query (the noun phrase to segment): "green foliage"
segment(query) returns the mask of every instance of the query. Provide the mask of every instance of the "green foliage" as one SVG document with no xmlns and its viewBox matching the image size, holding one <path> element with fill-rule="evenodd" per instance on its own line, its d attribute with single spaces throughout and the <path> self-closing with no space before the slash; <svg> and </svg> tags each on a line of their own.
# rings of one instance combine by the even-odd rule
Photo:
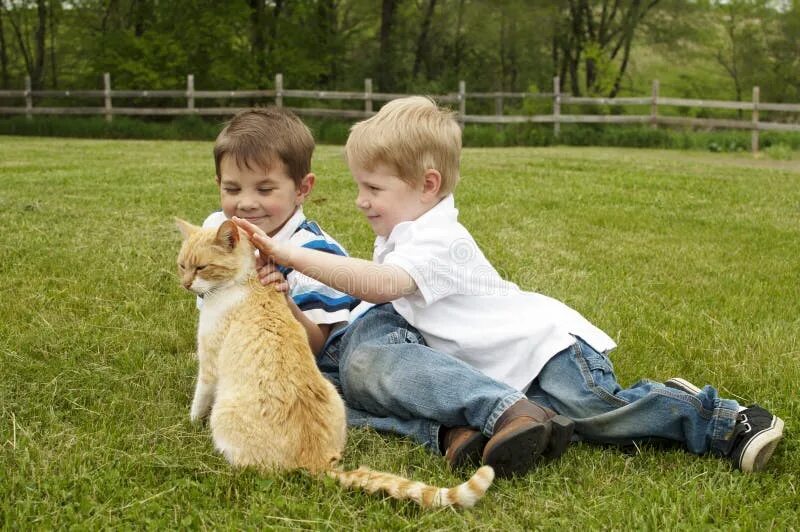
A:
<svg viewBox="0 0 800 532">
<path fill-rule="evenodd" d="M 618 68 L 609 56 L 609 50 L 604 49 L 598 42 L 588 42 L 584 50 L 584 60 L 591 61 L 595 70 L 595 77 L 593 85 L 589 89 L 586 96 L 596 96 L 601 97 L 607 95 L 611 90 L 614 83 Z"/>
<path fill-rule="evenodd" d="M 609 0 L 594 0 L 573 25 L 566 3 L 533 3 L 526 0 L 480 1 L 436 0 L 429 20 L 425 20 L 431 0 L 396 1 L 385 58 L 381 54 L 382 9 L 374 0 L 294 0 L 290 2 L 216 2 L 212 0 L 182 0 L 159 2 L 152 0 L 85 1 L 68 3 L 42 2 L 46 10 L 45 49 L 36 50 L 37 10 L 33 1 L 7 2 L 0 18 L 7 48 L 6 78 L 2 88 L 20 88 L 30 67 L 23 58 L 39 52 L 44 56 L 43 79 L 44 87 L 97 88 L 105 71 L 111 73 L 114 86 L 123 89 L 183 88 L 186 74 L 193 73 L 198 89 L 238 89 L 271 87 L 276 73 L 283 73 L 288 86 L 307 89 L 357 89 L 366 77 L 392 81 L 390 86 L 374 88 L 387 92 L 453 92 L 461 80 L 467 80 L 469 90 L 523 90 L 533 84 L 550 88 L 554 73 L 561 73 L 566 87 L 571 87 L 562 68 L 566 47 L 576 46 L 578 87 L 598 94 L 610 92 L 623 59 L 616 39 L 636 30 L 622 91 L 629 94 L 655 77 L 688 77 L 675 87 L 675 95 L 707 96 L 691 85 L 707 79 L 730 79 L 727 66 L 735 66 L 744 88 L 763 81 L 766 96 L 781 101 L 797 93 L 797 61 L 798 9 L 795 3 L 781 13 L 767 0 L 717 3 L 664 0 L 645 12 L 625 19 L 629 5 L 611 10 Z M 644 78 L 654 51 L 664 67 Z M 586 79 L 588 63 L 593 65 L 592 81 Z M 26 45 L 23 50 L 15 36 L 17 29 Z M 599 25 L 601 7 L 608 18 Z M 588 16 L 597 17 L 596 24 L 588 24 Z"/>
<path fill-rule="evenodd" d="M 770 158 L 778 160 L 791 160 L 796 157 L 790 146 L 786 144 L 782 143 L 778 143 L 767 147 L 764 151 Z"/>
<path fill-rule="evenodd" d="M 497 128 L 496 126 L 468 124 L 464 130 L 463 141 L 465 146 L 548 146 L 553 145 L 590 146 L 605 146 L 705 150 L 716 152 L 736 152 L 749 151 L 751 144 L 750 131 L 697 131 L 637 126 L 586 124 L 562 124 L 560 136 L 556 139 L 553 135 L 553 125 L 516 124 Z M 800 150 L 800 133 L 769 132 L 761 134 L 761 145 L 764 149 L 776 143 L 781 144 L 790 150 Z"/>
<path fill-rule="evenodd" d="M 116 117 L 110 122 L 106 122 L 104 118 L 97 117 L 83 118 L 72 117 L 68 118 L 50 117 L 43 119 L 28 120 L 23 115 L 0 119 L 0 133 L 8 135 L 50 136 L 119 139 L 160 139 L 183 140 L 207 140 L 214 139 L 221 128 L 221 120 L 205 120 L 199 117 L 189 116 L 164 121 L 146 120 L 124 117 Z"/>
<path fill-rule="evenodd" d="M 764 473 L 753 475 L 735 473 L 725 460 L 647 444 L 629 450 L 575 443 L 563 457 L 522 478 L 497 482 L 478 506 L 471 511 L 427 511 L 300 474 L 268 475 L 233 470 L 213 448 L 208 428 L 191 426 L 187 416 L 196 371 L 194 298 L 179 287 L 174 265 L 180 238 L 172 220 L 177 215 L 198 222 L 219 205 L 212 173 L 211 142 L 113 141 L 3 137 L 1 162 L 0 239 L 2 243 L 0 316 L 0 528 L 27 530 L 139 529 L 492 530 L 747 530 L 800 528 L 795 492 L 800 474 L 799 414 L 800 291 L 796 261 L 786 257 L 800 239 L 800 173 L 797 166 L 741 155 L 596 148 L 532 148 L 466 149 L 457 194 L 460 217 L 497 269 L 520 286 L 564 300 L 618 340 L 620 346 L 612 355 L 620 382 L 628 385 L 643 377 L 661 380 L 678 375 L 701 385 L 711 383 L 743 403 L 757 401 L 786 420 L 786 435 Z M 371 257 L 373 234 L 353 204 L 354 186 L 337 147 L 320 146 L 312 163 L 319 180 L 305 210 L 356 256 Z M 448 470 L 443 460 L 407 440 L 350 429 L 344 466 L 366 465 L 446 486 L 465 480 L 468 470 Z"/>
<path fill-rule="evenodd" d="M 552 90 L 553 76 L 559 74 L 565 92 L 604 94 L 614 91 L 626 48 L 623 41 L 634 35 L 618 95 L 649 95 L 653 79 L 661 80 L 661 96 L 708 99 L 750 99 L 753 85 L 761 86 L 761 101 L 800 102 L 800 3 L 767 0 L 622 2 L 554 2 L 462 0 L 294 0 L 290 1 L 133 0 L 58 2 L 4 1 L 0 21 L 5 48 L 0 88 L 23 88 L 25 75 L 35 70 L 44 89 L 101 89 L 103 73 L 109 72 L 114 89 L 184 89 L 188 73 L 194 75 L 196 90 L 273 88 L 276 73 L 283 73 L 285 88 L 360 91 L 366 78 L 372 78 L 374 91 L 445 94 L 456 92 L 460 80 L 466 80 L 468 92 Z M 501 129 L 497 135 L 479 133 L 485 145 L 547 144 L 537 133 L 529 142 L 512 129 Z M 505 101 L 506 109 L 532 114 L 551 113 L 549 101 L 528 99 L 518 104 Z M 359 102 L 286 100 L 288 106 L 347 107 Z M 662 112 L 688 116 L 719 116 L 715 110 L 680 108 Z M 395 6 L 383 51 L 381 44 L 384 6 Z M 150 99 L 138 101 L 115 100 L 115 104 L 170 106 L 175 101 Z M 493 101 L 469 101 L 469 112 L 493 112 Z M 36 45 L 38 30 L 44 31 L 43 47 Z M 38 4 L 46 10 L 43 26 L 39 17 Z M 83 99 L 56 104 L 87 104 Z M 780 120 L 792 121 L 796 117 L 780 114 Z M 601 106 L 599 113 L 618 112 Z M 589 137 L 581 132 L 580 143 Z"/>
<path fill-rule="evenodd" d="M 745 152 L 750 150 L 751 134 L 747 131 L 696 131 L 638 126 L 587 124 L 562 124 L 560 137 L 554 138 L 552 125 L 532 124 L 512 124 L 500 126 L 480 124 L 467 124 L 463 132 L 463 145 L 471 147 L 531 146 L 569 145 L 574 146 L 604 146 L 704 150 L 715 152 Z M 30 121 L 21 115 L 10 118 L 0 118 L 0 134 L 15 135 L 126 139 L 214 140 L 226 119 L 191 116 L 162 120 L 146 120 L 117 116 L 110 124 L 100 117 L 85 118 L 67 117 L 35 117 Z M 345 144 L 352 122 L 333 119 L 309 118 L 305 120 L 318 144 Z M 774 132 L 761 132 L 760 145 L 764 150 L 774 145 L 781 145 L 773 152 L 800 151 L 800 133 Z"/>
</svg>

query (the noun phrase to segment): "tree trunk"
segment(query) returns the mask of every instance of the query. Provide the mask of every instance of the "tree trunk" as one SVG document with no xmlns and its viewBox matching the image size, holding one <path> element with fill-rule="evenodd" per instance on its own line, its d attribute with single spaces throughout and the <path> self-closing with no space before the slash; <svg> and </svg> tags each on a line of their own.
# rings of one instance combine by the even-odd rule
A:
<svg viewBox="0 0 800 532">
<path fill-rule="evenodd" d="M 462 57 L 463 55 L 463 42 L 462 35 L 464 6 L 465 0 L 459 0 L 457 15 L 457 22 L 455 32 L 454 47 L 453 45 L 454 53 L 453 64 L 457 78 L 460 77 Z"/>
<path fill-rule="evenodd" d="M 50 41 L 50 56 L 51 78 L 51 84 L 53 89 L 58 88 L 57 66 L 56 55 L 56 30 L 57 26 L 56 21 L 55 8 L 51 0 L 49 15 Z"/>
<path fill-rule="evenodd" d="M 585 25 L 585 36 L 582 41 L 602 46 L 602 42 L 597 34 L 595 29 L 594 16 L 593 12 L 588 3 L 588 0 L 582 0 L 579 9 L 581 15 L 580 22 Z M 596 58 L 588 55 L 585 60 L 585 87 L 587 94 L 591 94 L 597 81 Z"/>
<path fill-rule="evenodd" d="M 319 41 L 321 59 L 326 66 L 326 72 L 321 73 L 318 78 L 319 87 L 325 88 L 334 85 L 338 77 L 339 70 L 338 65 L 340 58 L 343 54 L 337 14 L 337 4 L 335 0 L 318 0 L 316 16 L 317 24 L 317 33 Z"/>
<path fill-rule="evenodd" d="M 133 25 L 135 37 L 139 38 L 144 35 L 146 28 L 146 20 L 149 13 L 149 10 L 145 0 L 134 0 L 131 8 L 133 16 Z"/>
<path fill-rule="evenodd" d="M 429 0 L 421 28 L 417 43 L 412 75 L 415 79 L 419 73 L 422 63 L 422 62 L 427 60 L 428 50 L 428 34 L 430 29 L 432 18 L 437 0 Z"/>
<path fill-rule="evenodd" d="M 380 45 L 379 54 L 378 73 L 377 77 L 380 90 L 386 92 L 393 90 L 395 87 L 395 82 L 393 74 L 395 68 L 393 55 L 391 34 L 394 23 L 394 16 L 396 11 L 398 0 L 383 0 L 382 5 L 380 33 Z"/>
<path fill-rule="evenodd" d="M 266 70 L 266 43 L 265 32 L 266 28 L 265 19 L 265 5 L 263 0 L 250 0 L 249 5 L 251 10 L 250 13 L 251 38 L 250 37 L 251 52 L 258 71 L 257 78 Z"/>
<path fill-rule="evenodd" d="M 614 81 L 609 93 L 615 95 L 619 92 L 622 79 L 628 66 L 632 42 L 636 29 L 646 15 L 661 0 L 603 0 L 602 2 L 586 0 L 564 0 L 557 9 L 565 23 L 563 27 L 557 27 L 557 33 L 553 39 L 553 50 L 554 70 L 561 73 L 562 81 L 567 74 L 573 95 L 580 95 L 582 86 L 589 94 L 605 91 L 606 87 L 600 86 L 602 80 L 607 79 L 612 72 L 601 71 L 601 69 L 614 68 Z M 623 54 L 618 68 L 615 61 L 620 50 Z M 586 49 L 591 46 L 590 54 Z M 556 43 L 560 43 L 560 47 L 556 48 Z"/>
<path fill-rule="evenodd" d="M 496 78 L 493 88 L 497 91 L 503 92 L 505 87 L 505 81 L 507 72 L 506 61 L 507 51 L 506 53 L 507 33 L 506 23 L 507 25 L 505 10 L 501 9 L 500 12 L 500 18 L 499 53 L 499 57 L 500 75 Z"/>
<path fill-rule="evenodd" d="M 570 82 L 573 96 L 581 96 L 579 73 L 579 67 L 584 46 L 584 36 L 582 16 L 584 12 L 571 0 L 570 1 L 571 26 L 572 32 L 567 41 L 568 47 L 565 51 L 565 59 L 569 61 L 568 69 L 570 76 Z"/>
<path fill-rule="evenodd" d="M 270 45 L 274 45 L 275 42 L 277 42 L 278 36 L 279 22 L 284 9 L 284 0 L 274 0 L 274 6 L 272 16 L 272 23 L 270 29 Z"/>
<path fill-rule="evenodd" d="M 27 43 L 27 35 L 23 35 L 22 30 L 18 21 L 15 22 L 14 18 L 9 12 L 7 17 L 13 29 L 20 50 L 23 56 L 27 73 L 31 79 L 31 88 L 34 90 L 42 89 L 44 69 L 47 11 L 45 3 L 46 0 L 37 0 L 37 14 L 38 24 L 34 34 L 34 41 L 35 49 L 31 50 Z"/>
<path fill-rule="evenodd" d="M 7 51 L 4 32 L 4 16 L 3 3 L 0 1 L 0 69 L 2 77 L 2 89 L 9 89 L 8 59 Z"/>
<path fill-rule="evenodd" d="M 509 90 L 514 91 L 517 87 L 517 83 L 519 75 L 518 64 L 517 48 L 516 44 L 518 40 L 517 35 L 517 20 L 513 17 L 511 17 L 509 23 L 509 29 L 510 41 L 508 49 L 509 79 Z"/>
<path fill-rule="evenodd" d="M 105 7 L 101 21 L 101 33 L 106 34 L 107 32 L 113 25 L 110 21 L 112 14 L 116 13 L 118 9 L 118 0 L 109 0 Z"/>
<path fill-rule="evenodd" d="M 46 50 L 47 11 L 46 0 L 37 0 L 37 27 L 35 33 L 35 54 L 34 67 L 31 73 L 32 87 L 35 91 L 43 88 L 44 84 L 44 66 Z"/>
<path fill-rule="evenodd" d="M 618 71 L 613 85 L 608 97 L 613 99 L 617 95 L 621 87 L 621 81 L 627 68 L 633 36 L 631 30 L 631 35 L 627 36 L 624 48 L 623 57 L 621 65 Z"/>
</svg>

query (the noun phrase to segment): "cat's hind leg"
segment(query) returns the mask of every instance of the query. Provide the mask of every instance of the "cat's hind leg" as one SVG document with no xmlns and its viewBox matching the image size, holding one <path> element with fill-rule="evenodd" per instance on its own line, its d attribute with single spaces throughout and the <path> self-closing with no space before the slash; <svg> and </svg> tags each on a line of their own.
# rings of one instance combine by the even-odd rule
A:
<svg viewBox="0 0 800 532">
<path fill-rule="evenodd" d="M 281 428 L 272 426 L 244 401 L 229 401 L 229 397 L 222 395 L 214 406 L 210 419 L 210 426 L 215 447 L 232 466 L 239 467 L 254 467 L 266 471 L 296 468 L 291 462 L 291 444 L 285 437 Z"/>
</svg>

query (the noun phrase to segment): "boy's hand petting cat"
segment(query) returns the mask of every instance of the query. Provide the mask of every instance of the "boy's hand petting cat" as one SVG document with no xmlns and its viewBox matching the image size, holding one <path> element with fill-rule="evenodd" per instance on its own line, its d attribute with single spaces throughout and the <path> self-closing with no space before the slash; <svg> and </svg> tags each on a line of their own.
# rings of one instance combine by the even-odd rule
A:
<svg viewBox="0 0 800 532">
<path fill-rule="evenodd" d="M 234 216 L 230 219 L 246 233 L 250 241 L 259 251 L 260 256 L 264 259 L 273 261 L 279 264 L 286 264 L 288 260 L 288 254 L 289 248 L 287 245 L 279 243 L 265 234 L 260 228 L 248 221 Z"/>
<path fill-rule="evenodd" d="M 276 290 L 284 293 L 288 293 L 289 287 L 287 280 L 272 261 L 265 260 L 259 256 L 256 263 L 257 273 L 260 283 L 265 286 L 273 284 Z"/>
</svg>

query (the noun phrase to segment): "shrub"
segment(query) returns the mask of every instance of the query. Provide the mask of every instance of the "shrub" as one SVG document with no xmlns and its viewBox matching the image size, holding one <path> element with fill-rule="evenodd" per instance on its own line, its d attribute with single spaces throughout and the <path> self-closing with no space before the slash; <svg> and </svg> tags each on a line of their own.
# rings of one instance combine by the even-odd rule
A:
<svg viewBox="0 0 800 532">
<path fill-rule="evenodd" d="M 464 146 L 479 147 L 512 146 L 545 146 L 556 145 L 637 147 L 705 150 L 715 152 L 738 152 L 751 150 L 751 133 L 747 131 L 697 131 L 665 128 L 653 129 L 646 125 L 562 124 L 560 137 L 555 138 L 552 124 L 529 124 L 498 125 L 490 124 L 466 124 L 463 136 Z M 153 118 L 145 119 L 119 116 L 109 123 L 102 117 L 63 117 L 35 116 L 31 121 L 22 116 L 0 118 L 0 134 L 17 135 L 102 138 L 213 140 L 228 117 L 185 116 L 176 118 Z M 318 144 L 345 144 L 352 121 L 313 117 L 304 119 L 313 132 Z M 764 150 L 777 145 L 773 151 L 776 157 L 786 157 L 789 152 L 800 149 L 800 133 L 770 131 L 761 133 L 760 144 Z"/>
</svg>

